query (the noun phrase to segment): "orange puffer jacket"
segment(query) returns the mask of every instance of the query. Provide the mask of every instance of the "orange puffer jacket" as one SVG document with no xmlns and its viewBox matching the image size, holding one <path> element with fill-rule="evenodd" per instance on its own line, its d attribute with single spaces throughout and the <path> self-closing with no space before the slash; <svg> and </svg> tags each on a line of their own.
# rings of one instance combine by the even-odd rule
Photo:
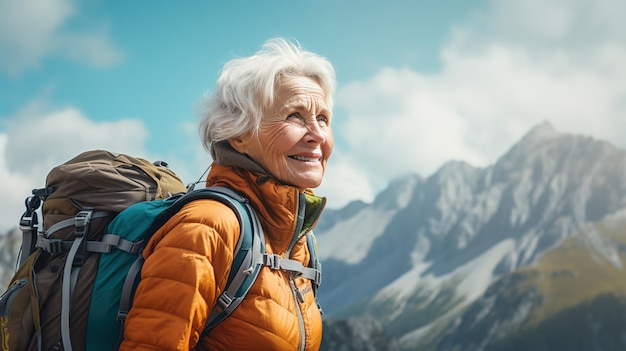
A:
<svg viewBox="0 0 626 351">
<path fill-rule="evenodd" d="M 263 266 L 257 279 L 244 300 L 231 315 L 204 336 L 200 335 L 208 315 L 225 286 L 239 234 L 239 223 L 233 211 L 217 201 L 199 200 L 187 205 L 158 231 L 150 241 L 144 252 L 145 262 L 142 271 L 142 279 L 138 287 L 130 313 L 127 318 L 121 350 L 318 350 L 321 342 L 322 330 L 321 316 L 314 297 L 311 281 L 300 277 L 292 278 L 291 273 Z M 245 195 L 256 210 L 264 231 L 266 243 L 266 253 L 286 256 L 307 266 L 310 257 L 304 235 L 314 227 L 325 204 L 325 199 L 314 196 L 309 191 L 302 193 L 295 187 L 278 184 L 268 176 L 214 164 L 207 179 L 207 185 L 227 186 Z"/>
</svg>

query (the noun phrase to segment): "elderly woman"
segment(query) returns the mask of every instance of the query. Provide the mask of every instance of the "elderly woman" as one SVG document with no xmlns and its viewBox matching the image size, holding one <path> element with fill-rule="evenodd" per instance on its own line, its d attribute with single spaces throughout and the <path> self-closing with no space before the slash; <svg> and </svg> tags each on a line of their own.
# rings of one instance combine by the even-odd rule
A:
<svg viewBox="0 0 626 351">
<path fill-rule="evenodd" d="M 206 181 L 207 186 L 219 185 L 231 188 L 248 198 L 259 218 L 264 232 L 266 253 L 273 254 L 308 265 L 310 258 L 305 237 L 314 227 L 325 204 L 325 199 L 314 195 L 310 189 L 320 185 L 333 145 L 331 126 L 335 76 L 333 66 L 325 59 L 281 38 L 268 41 L 254 56 L 235 59 L 225 65 L 201 122 L 201 133 L 204 145 L 214 160 Z M 201 333 L 208 315 L 226 283 L 239 233 L 239 224 L 233 212 L 219 201 L 199 200 L 187 205 L 154 236 L 146 249 L 141 282 L 134 300 L 134 306 L 127 319 L 121 350 L 316 350 L 320 347 L 322 332 L 321 314 L 316 303 L 311 281 L 284 271 L 263 267 L 245 299 L 231 315 L 205 335 Z"/>
</svg>

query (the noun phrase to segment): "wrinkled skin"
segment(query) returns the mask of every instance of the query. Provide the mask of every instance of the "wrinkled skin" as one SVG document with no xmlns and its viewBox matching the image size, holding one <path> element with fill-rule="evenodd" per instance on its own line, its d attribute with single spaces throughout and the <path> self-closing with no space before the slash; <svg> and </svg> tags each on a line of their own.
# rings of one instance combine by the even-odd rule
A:
<svg viewBox="0 0 626 351">
<path fill-rule="evenodd" d="M 246 154 L 259 164 L 274 177 L 285 184 L 296 186 L 302 190 L 308 188 L 315 188 L 321 184 L 327 162 L 333 148 L 333 136 L 330 124 L 331 120 L 331 112 L 327 106 L 325 93 L 316 81 L 307 77 L 284 77 L 278 82 L 273 105 L 266 110 L 261 122 L 258 134 L 248 133 L 239 138 L 229 139 L 230 144 L 239 152 Z"/>
</svg>

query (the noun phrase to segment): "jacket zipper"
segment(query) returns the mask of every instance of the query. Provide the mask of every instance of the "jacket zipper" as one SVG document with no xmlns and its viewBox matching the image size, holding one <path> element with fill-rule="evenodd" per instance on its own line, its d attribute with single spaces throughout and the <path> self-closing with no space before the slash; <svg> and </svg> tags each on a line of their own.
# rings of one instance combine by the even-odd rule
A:
<svg viewBox="0 0 626 351">
<path fill-rule="evenodd" d="M 300 343 L 299 350 L 304 351 L 306 348 L 306 339 L 303 314 L 302 313 L 299 302 L 304 302 L 304 299 L 302 295 L 295 284 L 294 275 L 290 273 L 289 282 L 292 292 L 293 300 L 295 305 L 298 318 L 299 322 L 300 336 Z"/>
<path fill-rule="evenodd" d="M 290 273 L 288 278 L 290 287 L 291 287 L 293 299 L 295 306 L 299 322 L 300 336 L 300 345 L 299 350 L 304 351 L 306 348 L 306 333 L 304 324 L 304 320 L 299 301 L 304 303 L 304 297 L 295 284 L 295 278 L 294 274 Z M 297 209 L 296 217 L 297 219 L 292 240 L 288 248 L 285 256 L 290 259 L 292 249 L 300 238 L 299 233 L 303 225 L 305 209 L 302 205 L 305 205 L 305 201 L 303 201 L 303 194 L 298 194 Z"/>
</svg>

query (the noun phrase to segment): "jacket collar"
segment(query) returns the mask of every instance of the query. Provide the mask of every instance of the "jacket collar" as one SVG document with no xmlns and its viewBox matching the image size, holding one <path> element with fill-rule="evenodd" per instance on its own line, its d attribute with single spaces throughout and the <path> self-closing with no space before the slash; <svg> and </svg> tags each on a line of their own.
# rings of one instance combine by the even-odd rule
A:
<svg viewBox="0 0 626 351">
<path fill-rule="evenodd" d="M 257 173 L 268 175 L 270 174 L 246 155 L 238 152 L 226 141 L 221 141 L 212 145 L 211 150 L 211 155 L 215 163 L 224 166 L 235 167 L 245 169 Z"/>
<path fill-rule="evenodd" d="M 214 144 L 211 153 L 215 161 L 207 177 L 207 186 L 219 185 L 229 187 L 239 192 L 248 198 L 259 217 L 274 253 L 281 254 L 285 253 L 294 242 L 316 225 L 326 202 L 326 198 L 315 196 L 311 190 L 307 190 L 303 193 L 296 187 L 280 183 L 261 167 L 246 155 L 237 152 L 225 141 Z"/>
</svg>

